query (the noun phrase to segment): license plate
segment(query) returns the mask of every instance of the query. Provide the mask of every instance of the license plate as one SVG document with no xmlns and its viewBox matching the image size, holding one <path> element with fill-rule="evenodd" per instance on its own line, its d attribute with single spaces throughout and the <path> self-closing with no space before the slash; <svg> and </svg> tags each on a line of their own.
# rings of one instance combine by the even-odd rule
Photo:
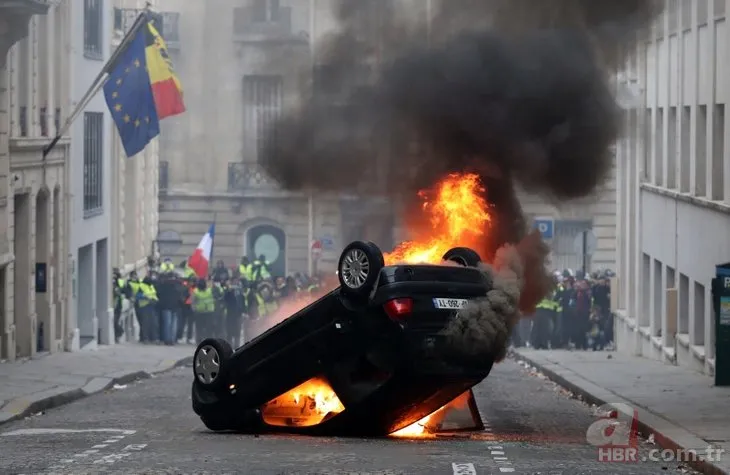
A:
<svg viewBox="0 0 730 475">
<path fill-rule="evenodd" d="M 454 309 L 456 310 L 464 308 L 469 302 L 467 299 L 458 299 L 438 298 L 434 298 L 433 300 L 435 308 L 442 309 Z"/>
</svg>

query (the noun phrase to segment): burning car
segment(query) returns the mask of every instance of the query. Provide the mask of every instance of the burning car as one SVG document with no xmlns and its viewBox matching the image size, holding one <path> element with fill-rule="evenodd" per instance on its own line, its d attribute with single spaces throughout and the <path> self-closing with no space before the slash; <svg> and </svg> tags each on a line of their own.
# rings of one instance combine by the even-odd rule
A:
<svg viewBox="0 0 730 475">
<path fill-rule="evenodd" d="M 470 300 L 485 296 L 492 286 L 488 275 L 477 268 L 481 261 L 479 254 L 470 248 L 452 248 L 440 257 L 447 265 L 420 263 L 387 263 L 379 248 L 372 242 L 355 241 L 344 249 L 339 260 L 338 275 L 340 286 L 234 351 L 226 341 L 212 338 L 202 341 L 194 353 L 192 395 L 193 410 L 208 428 L 215 431 L 266 432 L 284 431 L 321 435 L 327 434 L 373 436 L 392 434 L 438 413 L 451 402 L 460 400 L 476 412 L 469 390 L 489 375 L 494 359 L 467 360 L 450 350 L 441 332 Z"/>
</svg>

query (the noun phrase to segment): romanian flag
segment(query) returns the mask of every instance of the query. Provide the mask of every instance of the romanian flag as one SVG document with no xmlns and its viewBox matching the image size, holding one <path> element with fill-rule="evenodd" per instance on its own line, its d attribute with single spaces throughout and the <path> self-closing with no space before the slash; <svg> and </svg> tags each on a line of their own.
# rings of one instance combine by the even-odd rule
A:
<svg viewBox="0 0 730 475">
<path fill-rule="evenodd" d="M 182 113 L 186 110 L 183 100 L 183 93 L 181 84 L 174 71 L 172 63 L 164 40 L 151 21 L 147 21 L 145 28 L 146 44 L 145 52 L 146 64 L 159 120 Z"/>
</svg>

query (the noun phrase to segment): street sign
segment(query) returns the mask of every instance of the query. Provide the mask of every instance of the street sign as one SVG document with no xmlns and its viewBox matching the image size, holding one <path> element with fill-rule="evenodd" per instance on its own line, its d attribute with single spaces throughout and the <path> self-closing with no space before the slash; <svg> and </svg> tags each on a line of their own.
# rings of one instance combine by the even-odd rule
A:
<svg viewBox="0 0 730 475">
<path fill-rule="evenodd" d="M 318 258 L 321 256 L 322 252 L 322 242 L 319 240 L 314 240 L 311 245 L 311 253 L 313 258 Z"/>
<path fill-rule="evenodd" d="M 579 255 L 585 255 L 589 256 L 593 255 L 597 247 L 597 239 L 595 235 L 592 230 L 586 230 L 577 234 L 574 239 L 573 246 L 574 252 Z"/>
<path fill-rule="evenodd" d="M 329 235 L 324 235 L 326 236 L 322 236 L 319 240 L 321 242 L 322 246 L 322 250 L 326 251 L 330 251 L 334 249 L 334 239 L 333 237 Z"/>
<path fill-rule="evenodd" d="M 549 240 L 553 239 L 554 235 L 554 219 L 551 217 L 535 217 L 533 224 L 533 229 L 537 229 L 541 234 L 543 239 Z"/>
</svg>

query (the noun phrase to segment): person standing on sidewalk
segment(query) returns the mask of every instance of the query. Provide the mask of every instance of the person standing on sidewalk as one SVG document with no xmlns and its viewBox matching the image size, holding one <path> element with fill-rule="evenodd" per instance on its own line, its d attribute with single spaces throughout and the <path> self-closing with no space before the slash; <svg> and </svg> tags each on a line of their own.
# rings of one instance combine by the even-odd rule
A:
<svg viewBox="0 0 730 475">
<path fill-rule="evenodd" d="M 137 293 L 137 301 L 139 305 L 140 315 L 140 331 L 143 336 L 142 342 L 147 342 L 152 343 L 158 341 L 158 319 L 156 306 L 157 302 L 157 298 L 156 291 L 151 278 L 147 275 L 139 285 L 139 289 Z"/>
<path fill-rule="evenodd" d="M 199 343 L 206 338 L 214 336 L 212 327 L 215 314 L 215 301 L 212 290 L 207 284 L 206 279 L 198 279 L 197 287 L 193 292 L 191 307 L 194 313 L 195 327 L 195 335 Z"/>
<path fill-rule="evenodd" d="M 590 289 L 585 279 L 576 280 L 575 305 L 575 341 L 576 349 L 587 349 L 587 343 L 588 333 L 590 329 L 590 320 L 592 304 L 592 298 Z"/>
<path fill-rule="evenodd" d="M 170 346 L 176 343 L 178 316 L 183 299 L 183 292 L 182 285 L 173 272 L 163 273 L 156 286 L 156 290 L 158 298 L 158 307 L 160 319 L 160 340 L 166 345 Z"/>
<path fill-rule="evenodd" d="M 193 337 L 194 321 L 192 307 L 192 295 L 195 288 L 195 279 L 187 277 L 184 281 L 184 285 L 182 290 L 183 294 L 183 302 L 181 306 L 178 319 L 177 334 L 176 336 L 178 341 L 182 341 L 187 336 L 187 344 L 194 344 Z"/>
<path fill-rule="evenodd" d="M 231 344 L 233 348 L 237 348 L 241 343 L 242 320 L 243 306 L 243 292 L 238 278 L 233 278 L 227 286 L 225 292 L 224 297 L 226 316 L 226 338 Z"/>
<path fill-rule="evenodd" d="M 124 333 L 124 329 L 121 320 L 121 315 L 123 308 L 124 299 L 131 300 L 132 298 L 132 290 L 128 281 L 122 278 L 121 272 L 118 268 L 114 268 L 113 273 L 114 297 L 114 320 L 115 342 L 119 343 Z"/>
</svg>

